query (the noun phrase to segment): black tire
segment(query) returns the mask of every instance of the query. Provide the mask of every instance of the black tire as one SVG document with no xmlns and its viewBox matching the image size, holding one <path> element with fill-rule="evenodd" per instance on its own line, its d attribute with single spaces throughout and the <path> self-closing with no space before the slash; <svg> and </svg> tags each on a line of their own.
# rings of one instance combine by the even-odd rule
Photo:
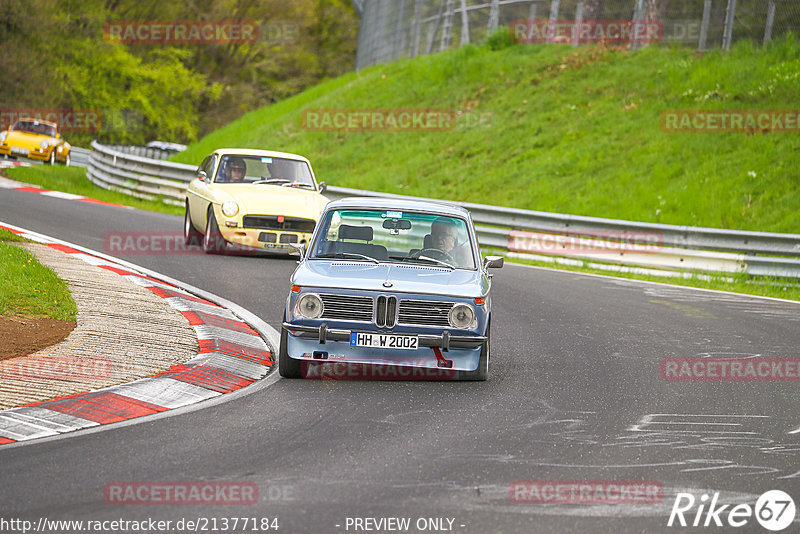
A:
<svg viewBox="0 0 800 534">
<path fill-rule="evenodd" d="M 184 233 L 185 246 L 199 246 L 202 244 L 203 234 L 195 229 L 191 221 L 188 202 L 187 201 L 185 208 Z"/>
<path fill-rule="evenodd" d="M 66 156 L 64 163 L 65 166 L 69 167 L 71 162 L 70 154 L 68 153 Z"/>
<path fill-rule="evenodd" d="M 48 162 L 51 165 L 55 165 L 56 161 L 56 149 L 57 148 L 53 147 Z"/>
<path fill-rule="evenodd" d="M 301 378 L 301 361 L 289 357 L 287 345 L 288 337 L 288 333 L 285 328 L 281 328 L 278 364 L 279 375 L 285 378 Z"/>
<path fill-rule="evenodd" d="M 211 254 L 223 254 L 227 246 L 227 243 L 224 239 L 221 234 L 212 208 L 209 208 L 205 233 L 203 237 L 203 248 L 206 253 Z"/>
<path fill-rule="evenodd" d="M 487 327 L 486 334 L 487 340 L 482 349 L 480 354 L 478 368 L 473 371 L 458 371 L 457 380 L 468 381 L 484 381 L 488 379 L 488 372 L 490 353 L 490 337 L 491 321 Z"/>
</svg>

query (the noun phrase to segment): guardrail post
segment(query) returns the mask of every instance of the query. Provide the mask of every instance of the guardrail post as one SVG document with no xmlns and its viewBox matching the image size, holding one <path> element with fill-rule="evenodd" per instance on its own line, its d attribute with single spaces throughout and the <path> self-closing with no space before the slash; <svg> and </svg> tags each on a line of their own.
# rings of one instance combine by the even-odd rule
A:
<svg viewBox="0 0 800 534">
<path fill-rule="evenodd" d="M 728 0 L 723 38 L 722 48 L 726 51 L 729 50 L 732 44 L 732 36 L 736 6 L 736 0 Z"/>
<path fill-rule="evenodd" d="M 584 3 L 582 0 L 577 3 L 575 19 L 573 29 L 573 33 L 572 46 L 577 47 L 580 42 L 580 35 L 581 27 L 583 20 Z"/>
<path fill-rule="evenodd" d="M 452 33 L 452 19 L 454 14 L 455 0 L 446 0 L 446 5 L 443 26 L 440 47 L 441 52 L 450 48 Z"/>
<path fill-rule="evenodd" d="M 419 44 L 421 24 L 420 20 L 422 0 L 416 0 L 414 10 L 414 21 L 412 31 L 412 44 L 410 56 L 412 58 L 417 57 L 419 49 Z"/>
<path fill-rule="evenodd" d="M 468 13 L 466 4 L 466 0 L 461 0 L 460 4 L 461 6 L 461 18 L 462 24 L 461 29 L 460 46 L 464 46 L 470 42 L 470 37 L 468 17 Z"/>
<path fill-rule="evenodd" d="M 707 44 L 708 28 L 709 30 L 710 18 L 711 6 L 712 0 L 704 0 L 704 4 L 698 48 L 700 51 L 706 50 Z"/>
<path fill-rule="evenodd" d="M 763 43 L 765 45 L 771 40 L 776 6 L 775 4 L 775 0 L 770 0 L 768 6 L 767 18 L 765 27 L 765 31 Z"/>
<path fill-rule="evenodd" d="M 499 0 L 491 0 L 489 18 L 487 30 L 487 35 L 491 35 L 497 28 L 499 24 Z"/>
<path fill-rule="evenodd" d="M 552 0 L 551 5 L 549 17 L 549 22 L 547 30 L 549 37 L 547 38 L 547 42 L 553 42 L 553 36 L 555 32 L 555 29 L 559 14 L 560 0 Z"/>
<path fill-rule="evenodd" d="M 636 0 L 632 20 L 632 24 L 636 24 L 640 23 L 644 18 L 644 0 Z M 641 44 L 636 40 L 631 40 L 631 50 L 637 50 L 641 48 Z"/>
</svg>

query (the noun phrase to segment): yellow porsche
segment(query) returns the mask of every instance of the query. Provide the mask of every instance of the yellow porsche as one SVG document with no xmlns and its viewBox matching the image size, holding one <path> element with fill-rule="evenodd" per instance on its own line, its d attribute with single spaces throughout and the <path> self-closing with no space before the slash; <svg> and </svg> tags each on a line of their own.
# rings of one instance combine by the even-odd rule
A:
<svg viewBox="0 0 800 534">
<path fill-rule="evenodd" d="M 5 131 L 0 132 L 0 155 L 15 157 L 26 157 L 34 160 L 47 161 L 52 165 L 58 162 L 70 166 L 70 145 L 63 138 L 58 130 L 57 124 L 49 121 L 31 118 L 20 118 Z"/>
<path fill-rule="evenodd" d="M 319 216 L 328 200 L 323 194 L 326 186 L 324 182 L 317 184 L 309 161 L 301 156 L 287 153 L 247 149 L 220 149 L 207 156 L 197 169 L 197 176 L 189 183 L 185 208 L 184 233 L 186 245 L 201 244 L 206 253 L 223 253 L 230 247 L 250 247 L 289 252 L 293 243 L 303 244 L 309 241 Z"/>
</svg>

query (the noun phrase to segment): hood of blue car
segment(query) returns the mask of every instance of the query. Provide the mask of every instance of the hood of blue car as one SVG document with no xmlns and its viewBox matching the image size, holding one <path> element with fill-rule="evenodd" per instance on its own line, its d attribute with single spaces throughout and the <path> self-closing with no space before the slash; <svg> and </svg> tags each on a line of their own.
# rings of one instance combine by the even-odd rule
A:
<svg viewBox="0 0 800 534">
<path fill-rule="evenodd" d="M 479 270 L 474 271 L 457 269 L 451 270 L 434 266 L 391 263 L 374 264 L 369 262 L 314 260 L 307 260 L 300 264 L 293 276 L 292 283 L 300 286 L 348 289 L 370 291 L 399 292 L 457 296 L 471 298 L 484 296 L 489 287 L 484 274 Z"/>
</svg>

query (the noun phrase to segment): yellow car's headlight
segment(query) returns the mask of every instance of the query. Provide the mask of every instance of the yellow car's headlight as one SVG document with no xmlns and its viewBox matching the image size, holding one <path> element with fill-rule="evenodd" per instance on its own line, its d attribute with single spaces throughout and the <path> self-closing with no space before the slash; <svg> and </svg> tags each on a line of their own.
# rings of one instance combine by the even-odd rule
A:
<svg viewBox="0 0 800 534">
<path fill-rule="evenodd" d="M 222 205 L 222 211 L 225 216 L 232 217 L 237 214 L 239 209 L 238 205 L 235 201 L 231 200 L 225 200 Z"/>
<path fill-rule="evenodd" d="M 40 147 L 43 149 L 44 149 L 48 148 L 49 144 L 47 141 L 43 141 L 40 143 Z"/>
<path fill-rule="evenodd" d="M 3 131 L 1 132 L 0 133 L 0 143 L 4 142 L 8 134 L 7 135 L 7 131 Z"/>
</svg>

